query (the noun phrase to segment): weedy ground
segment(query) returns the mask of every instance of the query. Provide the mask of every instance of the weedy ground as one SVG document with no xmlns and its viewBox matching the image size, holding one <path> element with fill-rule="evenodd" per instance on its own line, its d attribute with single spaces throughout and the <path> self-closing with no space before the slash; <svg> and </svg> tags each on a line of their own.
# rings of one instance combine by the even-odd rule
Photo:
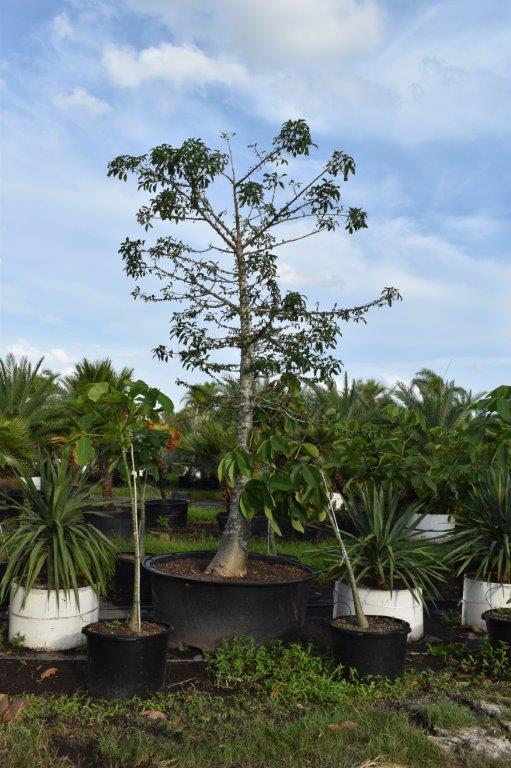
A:
<svg viewBox="0 0 511 768">
<path fill-rule="evenodd" d="M 338 670 L 307 647 L 299 645 L 286 646 L 276 643 L 259 649 L 241 638 L 206 658 L 211 682 L 204 687 L 162 693 L 149 701 L 101 702 L 82 696 L 26 696 L 26 709 L 12 722 L 0 727 L 0 765 L 10 768 L 189 768 L 368 768 L 499 768 L 510 764 L 489 754 L 476 753 L 466 748 L 445 751 L 430 737 L 439 727 L 455 734 L 461 728 L 479 726 L 506 739 L 506 717 L 511 721 L 511 669 L 502 655 L 485 646 L 479 651 L 444 658 L 442 670 L 410 671 L 402 681 L 388 682 L 375 680 L 368 683 L 343 680 Z M 474 701 L 497 702 L 504 717 L 494 719 L 473 709 Z"/>
</svg>

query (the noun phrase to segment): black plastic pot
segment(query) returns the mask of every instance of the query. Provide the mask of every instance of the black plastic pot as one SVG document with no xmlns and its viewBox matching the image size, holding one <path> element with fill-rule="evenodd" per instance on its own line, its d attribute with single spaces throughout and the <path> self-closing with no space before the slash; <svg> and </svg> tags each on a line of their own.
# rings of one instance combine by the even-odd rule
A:
<svg viewBox="0 0 511 768">
<path fill-rule="evenodd" d="M 407 635 L 411 632 L 411 628 L 407 621 L 393 619 L 397 624 L 395 629 L 386 632 L 364 631 L 356 627 L 338 627 L 328 622 L 331 634 L 332 650 L 335 662 L 343 667 L 345 677 L 350 678 L 350 670 L 354 670 L 360 678 L 370 675 L 377 675 L 392 679 L 400 677 L 404 674 L 406 655 Z M 355 622 L 355 617 L 351 617 Z"/>
<path fill-rule="evenodd" d="M 311 584 L 316 574 L 312 569 L 300 563 L 296 563 L 303 571 L 303 577 L 292 581 L 273 582 L 237 582 L 233 580 L 218 581 L 201 578 L 165 574 L 155 568 L 156 564 L 179 558 L 199 558 L 207 562 L 212 558 L 212 552 L 190 552 L 153 556 L 145 559 L 144 568 L 151 573 L 154 617 L 156 621 L 173 625 L 175 630 L 171 638 L 172 645 L 187 645 L 199 648 L 215 648 L 223 641 L 242 635 L 251 637 L 259 644 L 275 638 L 296 639 L 303 625 Z M 251 555 L 251 557 L 273 563 L 289 564 L 289 559 L 262 555 Z"/>
<path fill-rule="evenodd" d="M 160 525 L 162 517 L 165 520 L 164 524 L 168 527 L 173 529 L 186 527 L 189 502 L 187 498 L 178 498 L 174 497 L 168 501 L 160 500 L 150 500 L 146 502 L 146 523 L 147 527 L 156 527 Z"/>
<path fill-rule="evenodd" d="M 107 537 L 112 539 L 117 538 L 128 539 L 132 539 L 132 515 L 130 505 L 123 505 L 101 510 L 101 514 L 98 514 L 95 510 L 85 511 L 85 520 L 93 525 Z"/>
<path fill-rule="evenodd" d="M 507 653 L 511 662 L 511 616 L 499 616 L 491 615 L 495 609 L 485 611 L 482 615 L 482 617 L 485 621 L 490 641 L 493 646 L 497 646 L 502 642 L 507 645 Z"/>
<path fill-rule="evenodd" d="M 115 601 L 122 605 L 131 605 L 133 598 L 134 559 L 125 559 L 122 557 L 128 553 L 120 553 L 115 555 Z M 141 581 L 140 585 L 141 595 L 141 604 L 144 606 L 150 606 L 152 602 L 151 589 L 151 579 L 149 574 L 141 567 Z"/>
<path fill-rule="evenodd" d="M 276 533 L 276 540 L 288 540 L 293 539 L 310 540 L 314 540 L 317 536 L 318 529 L 314 527 L 306 527 L 304 533 L 297 531 L 292 527 L 289 517 L 279 517 L 277 521 L 283 537 L 279 537 Z M 265 513 L 255 515 L 250 519 L 251 533 L 252 537 L 266 537 L 268 532 L 268 521 Z M 228 517 L 228 512 L 224 511 L 217 514 L 217 522 L 220 534 L 224 530 Z"/>
<path fill-rule="evenodd" d="M 94 631 L 89 624 L 81 630 L 87 639 L 88 656 L 87 668 L 89 693 L 94 697 L 108 699 L 128 699 L 133 697 L 148 698 L 163 687 L 165 679 L 165 668 L 168 639 L 172 629 L 167 626 L 162 626 L 162 633 L 142 636 L 129 636 L 102 634 Z"/>
</svg>

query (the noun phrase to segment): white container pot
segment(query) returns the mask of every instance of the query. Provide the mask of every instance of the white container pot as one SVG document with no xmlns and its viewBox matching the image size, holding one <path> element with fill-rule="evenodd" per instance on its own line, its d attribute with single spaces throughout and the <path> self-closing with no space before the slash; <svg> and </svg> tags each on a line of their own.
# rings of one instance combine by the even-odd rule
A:
<svg viewBox="0 0 511 768">
<path fill-rule="evenodd" d="M 454 531 L 455 525 L 454 517 L 448 514 L 426 514 L 421 518 L 420 514 L 414 515 L 415 520 L 420 520 L 417 525 L 414 532 L 417 538 L 429 540 L 441 539 Z"/>
<path fill-rule="evenodd" d="M 424 633 L 423 605 L 420 600 L 415 599 L 411 591 L 404 589 L 396 589 L 392 591 L 360 587 L 358 590 L 363 610 L 368 615 L 376 615 L 389 616 L 407 621 L 411 627 L 411 632 L 408 636 L 408 642 L 413 642 L 421 639 Z M 334 587 L 334 605 L 333 618 L 349 615 L 354 615 L 354 604 L 350 585 L 336 580 Z M 422 592 L 418 591 L 421 598 Z"/>
<path fill-rule="evenodd" d="M 41 477 L 39 476 L 35 476 L 31 478 L 31 479 L 35 486 L 36 490 L 40 491 L 41 489 Z"/>
<path fill-rule="evenodd" d="M 22 645 L 31 649 L 64 650 L 79 646 L 84 641 L 80 630 L 86 625 L 99 620 L 99 597 L 92 587 L 83 587 L 78 589 L 79 601 L 78 605 L 73 591 L 67 593 L 63 590 L 59 590 L 59 600 L 57 604 L 57 592 L 53 590 L 49 592 L 44 588 L 32 588 L 28 594 L 24 605 L 25 590 L 13 584 L 11 588 L 11 598 L 9 610 L 9 641 L 18 636 Z"/>
<path fill-rule="evenodd" d="M 486 623 L 481 617 L 483 612 L 490 609 L 504 607 L 509 607 L 509 601 L 511 601 L 511 584 L 503 584 L 492 582 L 488 582 L 472 579 L 464 577 L 462 609 L 462 625 L 486 631 Z"/>
</svg>

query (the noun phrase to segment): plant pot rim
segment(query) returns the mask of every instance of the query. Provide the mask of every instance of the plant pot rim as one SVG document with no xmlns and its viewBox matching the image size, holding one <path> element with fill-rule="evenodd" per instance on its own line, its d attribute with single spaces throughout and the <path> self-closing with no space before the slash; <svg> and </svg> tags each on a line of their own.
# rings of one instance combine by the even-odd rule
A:
<svg viewBox="0 0 511 768">
<path fill-rule="evenodd" d="M 67 595 L 74 595 L 74 591 L 73 587 L 68 590 L 61 588 L 58 590 L 54 589 L 50 589 L 46 586 L 34 586 L 27 592 L 26 588 L 16 580 L 14 578 L 11 583 L 12 587 L 16 591 L 20 589 L 24 591 L 29 596 L 32 592 L 38 593 L 57 594 L 63 593 Z M 98 592 L 96 587 L 89 585 L 78 586 L 78 592 L 81 593 L 87 590 L 91 590 L 94 592 Z"/>
<path fill-rule="evenodd" d="M 98 632 L 91 629 L 91 624 L 87 625 L 81 629 L 81 633 L 87 637 L 99 637 L 116 642 L 142 643 L 165 634 L 168 636 L 174 631 L 174 627 L 164 623 L 151 621 L 152 624 L 157 624 L 162 628 L 162 632 L 156 634 L 144 635 L 117 635 L 109 633 Z"/>
<path fill-rule="evenodd" d="M 497 587 L 511 587 L 511 581 L 489 581 L 483 578 L 476 578 L 472 576 L 465 574 L 463 578 L 467 581 L 470 581 L 481 584 L 486 584 Z"/>
<path fill-rule="evenodd" d="M 363 584 L 358 584 L 358 589 L 361 590 L 384 593 L 383 592 L 392 594 L 395 593 L 402 593 L 406 592 L 411 594 L 413 596 L 414 592 L 423 593 L 423 587 L 417 587 L 416 591 L 405 587 L 395 587 L 392 589 L 389 587 L 376 587 L 370 586 Z M 347 587 L 350 587 L 349 582 L 340 579 L 336 581 Z"/>
<path fill-rule="evenodd" d="M 373 617 L 387 619 L 391 619 L 402 626 L 397 626 L 391 630 L 382 632 L 363 630 L 358 627 L 342 627 L 336 626 L 331 622 L 335 621 L 331 619 L 325 620 L 332 632 L 354 635 L 358 638 L 365 637 L 379 637 L 386 638 L 390 636 L 403 634 L 408 635 L 412 630 L 410 625 L 407 621 L 394 617 L 382 616 L 375 614 L 365 614 L 368 618 Z M 356 620 L 355 615 L 345 616 L 339 618 Z"/>
<path fill-rule="evenodd" d="M 183 558 L 211 559 L 216 552 L 210 551 L 192 551 L 154 555 L 146 557 L 143 562 L 143 568 L 152 574 L 165 578 L 177 580 L 181 582 L 192 582 L 198 584 L 214 584 L 220 587 L 244 587 L 273 588 L 277 586 L 291 585 L 312 581 L 317 577 L 317 571 L 299 561 L 292 563 L 304 571 L 304 577 L 280 581 L 261 582 L 244 580 L 224 580 L 201 578 L 195 576 L 167 574 L 154 567 L 154 563 Z M 276 564 L 289 565 L 289 558 L 265 555 L 257 553 L 250 553 L 248 558 Z"/>
<path fill-rule="evenodd" d="M 495 611 L 500 609 L 498 608 L 491 608 L 487 610 L 482 613 L 481 618 L 487 622 L 488 620 L 498 622 L 502 624 L 506 624 L 511 626 L 511 606 L 507 609 L 510 610 L 510 614 L 508 617 L 502 616 L 490 616 L 489 614 Z"/>
</svg>

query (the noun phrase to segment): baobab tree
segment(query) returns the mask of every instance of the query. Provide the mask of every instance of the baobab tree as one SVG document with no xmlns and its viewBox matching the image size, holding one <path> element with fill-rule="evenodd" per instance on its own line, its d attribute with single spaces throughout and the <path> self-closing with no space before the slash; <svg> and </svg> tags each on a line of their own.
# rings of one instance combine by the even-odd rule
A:
<svg viewBox="0 0 511 768">
<path fill-rule="evenodd" d="M 343 205 L 340 185 L 355 173 L 355 162 L 347 153 L 336 149 L 307 182 L 293 177 L 287 172 L 296 159 L 307 157 L 315 147 L 307 123 L 301 119 L 286 121 L 267 150 L 251 144 L 252 163 L 240 170 L 234 156 L 233 134 L 222 134 L 223 150 L 209 148 L 201 139 L 190 138 L 177 147 L 163 144 L 140 156 L 120 156 L 109 162 L 108 175 L 126 181 L 129 173 L 136 176 L 139 189 L 149 194 L 149 201 L 138 210 L 137 219 L 147 232 L 158 221 L 172 224 L 177 233 L 163 235 L 148 244 L 145 239 L 125 239 L 120 248 L 126 274 L 137 281 L 133 296 L 149 302 L 169 301 L 173 306 L 170 317 L 170 342 L 156 347 L 154 353 L 160 359 L 178 358 L 185 369 L 200 371 L 218 380 L 223 375 L 235 375 L 239 381 L 236 418 L 239 455 L 249 451 L 257 380 L 284 375 L 306 377 L 326 382 L 341 371 L 341 364 L 335 352 L 343 321 L 362 321 L 370 308 L 391 305 L 399 296 L 397 289 L 385 287 L 379 296 L 358 306 L 321 308 L 297 291 L 283 290 L 278 281 L 278 251 L 285 246 L 343 226 L 348 235 L 366 227 L 366 214 L 362 209 Z M 228 578 L 244 575 L 250 526 L 240 510 L 239 499 L 247 479 L 241 464 L 233 488 L 228 521 L 217 552 L 206 572 Z M 200 246 L 181 240 L 177 235 L 180 225 L 194 223 L 203 239 Z M 147 277 L 157 278 L 162 282 L 158 292 L 144 291 L 137 282 Z"/>
</svg>

